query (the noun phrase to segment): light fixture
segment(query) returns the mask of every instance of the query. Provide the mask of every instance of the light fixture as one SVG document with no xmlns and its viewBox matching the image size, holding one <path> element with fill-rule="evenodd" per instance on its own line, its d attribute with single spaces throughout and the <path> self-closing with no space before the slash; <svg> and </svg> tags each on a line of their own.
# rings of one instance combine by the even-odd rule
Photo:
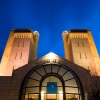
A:
<svg viewBox="0 0 100 100">
<path fill-rule="evenodd" d="M 63 95 L 62 91 L 58 92 L 60 93 L 60 97 L 64 96 Z"/>
<path fill-rule="evenodd" d="M 57 58 L 56 54 L 55 54 L 52 52 L 51 52 L 45 56 L 50 59 L 54 59 Z"/>
<path fill-rule="evenodd" d="M 44 91 L 41 91 L 41 96 L 44 96 Z"/>
</svg>

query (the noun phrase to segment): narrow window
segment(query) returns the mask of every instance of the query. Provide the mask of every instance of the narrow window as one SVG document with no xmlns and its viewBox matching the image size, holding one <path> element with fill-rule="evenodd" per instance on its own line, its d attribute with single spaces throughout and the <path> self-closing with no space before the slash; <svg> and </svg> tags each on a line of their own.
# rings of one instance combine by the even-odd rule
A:
<svg viewBox="0 0 100 100">
<path fill-rule="evenodd" d="M 13 67 L 13 72 L 14 70 L 14 65 Z"/>
<path fill-rule="evenodd" d="M 20 59 L 22 58 L 22 54 L 21 52 Z"/>
<path fill-rule="evenodd" d="M 16 52 L 15 59 L 17 58 L 17 54 Z"/>
<path fill-rule="evenodd" d="M 12 43 L 9 45 L 12 46 Z"/>
<path fill-rule="evenodd" d="M 77 42 L 78 47 L 79 47 L 79 43 Z"/>
<path fill-rule="evenodd" d="M 23 48 L 24 46 L 24 41 L 22 46 Z"/>
<path fill-rule="evenodd" d="M 83 47 L 84 47 L 84 43 L 82 42 Z"/>
<path fill-rule="evenodd" d="M 18 43 L 18 48 L 19 46 L 19 41 Z"/>
<path fill-rule="evenodd" d="M 82 59 L 81 52 L 80 54 L 80 59 Z"/>
<path fill-rule="evenodd" d="M 89 67 L 88 65 L 88 69 L 89 71 Z"/>
<path fill-rule="evenodd" d="M 87 56 L 85 52 L 85 57 L 87 60 Z"/>
</svg>

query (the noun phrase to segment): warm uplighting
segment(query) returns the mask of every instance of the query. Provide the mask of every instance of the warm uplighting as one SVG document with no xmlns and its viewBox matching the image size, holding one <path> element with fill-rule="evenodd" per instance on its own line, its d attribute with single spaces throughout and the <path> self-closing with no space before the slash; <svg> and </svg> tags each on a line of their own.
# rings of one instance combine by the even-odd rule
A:
<svg viewBox="0 0 100 100">
<path fill-rule="evenodd" d="M 34 99 L 34 97 L 31 98 Z"/>
<path fill-rule="evenodd" d="M 51 52 L 45 56 L 48 58 L 51 59 L 56 59 L 57 57 L 57 55 L 52 52 Z"/>
<path fill-rule="evenodd" d="M 60 97 L 64 96 L 63 95 L 62 91 L 58 92 L 60 93 Z"/>
<path fill-rule="evenodd" d="M 55 57 L 54 53 L 52 52 L 49 53 L 49 58 L 52 59 Z"/>
<path fill-rule="evenodd" d="M 44 91 L 41 91 L 41 96 L 44 96 Z"/>
</svg>

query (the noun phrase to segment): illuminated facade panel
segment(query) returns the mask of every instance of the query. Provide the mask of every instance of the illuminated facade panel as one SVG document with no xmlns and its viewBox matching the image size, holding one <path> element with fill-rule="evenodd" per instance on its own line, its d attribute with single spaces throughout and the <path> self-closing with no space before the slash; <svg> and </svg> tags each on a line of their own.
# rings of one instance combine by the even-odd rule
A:
<svg viewBox="0 0 100 100">
<path fill-rule="evenodd" d="M 65 57 L 68 60 L 75 63 L 76 64 L 80 65 L 82 67 L 87 69 L 91 71 L 91 75 L 92 74 L 96 72 L 99 74 L 97 75 L 100 75 L 100 71 L 99 71 L 100 69 L 99 64 L 100 60 L 99 62 L 99 57 L 94 41 L 92 37 L 91 31 L 90 30 L 82 29 L 71 29 L 69 32 L 65 31 L 63 31 L 63 35 L 62 33 L 64 43 Z"/>
<path fill-rule="evenodd" d="M 92 36 L 90 30 L 78 30 L 76 29 L 68 31 L 70 32 L 65 31 L 62 33 L 63 37 L 65 53 L 65 59 L 51 52 L 44 56 L 38 59 L 36 59 L 39 34 L 37 31 L 33 31 L 30 29 L 12 29 L 9 36 L 8 41 L 3 54 L 0 66 L 0 100 L 90 100 L 99 98 L 100 90 L 99 91 L 100 83 L 99 85 L 100 80 L 99 73 L 99 68 L 97 65 L 99 64 L 98 60 L 99 58 Z M 98 72 L 93 76 L 91 75 L 93 75 L 93 71 Z"/>
</svg>

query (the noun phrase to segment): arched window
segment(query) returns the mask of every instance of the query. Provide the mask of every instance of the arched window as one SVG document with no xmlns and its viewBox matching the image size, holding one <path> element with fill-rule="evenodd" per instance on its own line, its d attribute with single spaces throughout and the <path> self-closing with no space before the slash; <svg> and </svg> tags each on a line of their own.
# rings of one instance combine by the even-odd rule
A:
<svg viewBox="0 0 100 100">
<path fill-rule="evenodd" d="M 46 64 L 48 65 L 44 65 L 38 66 L 32 69 L 25 78 L 22 85 L 21 90 L 21 96 L 20 94 L 21 98 L 19 99 L 24 100 L 52 100 L 50 99 L 55 100 L 83 100 L 82 92 L 82 88 L 81 86 L 78 78 L 73 71 L 66 66 L 64 65 L 50 64 Z"/>
<path fill-rule="evenodd" d="M 52 100 L 50 99 L 54 100 L 58 100 L 57 99 L 63 100 L 63 86 L 61 80 L 55 76 L 49 75 L 51 76 L 46 77 L 42 83 L 40 91 L 41 91 L 41 97 L 40 95 L 41 99 L 42 100 Z"/>
</svg>

